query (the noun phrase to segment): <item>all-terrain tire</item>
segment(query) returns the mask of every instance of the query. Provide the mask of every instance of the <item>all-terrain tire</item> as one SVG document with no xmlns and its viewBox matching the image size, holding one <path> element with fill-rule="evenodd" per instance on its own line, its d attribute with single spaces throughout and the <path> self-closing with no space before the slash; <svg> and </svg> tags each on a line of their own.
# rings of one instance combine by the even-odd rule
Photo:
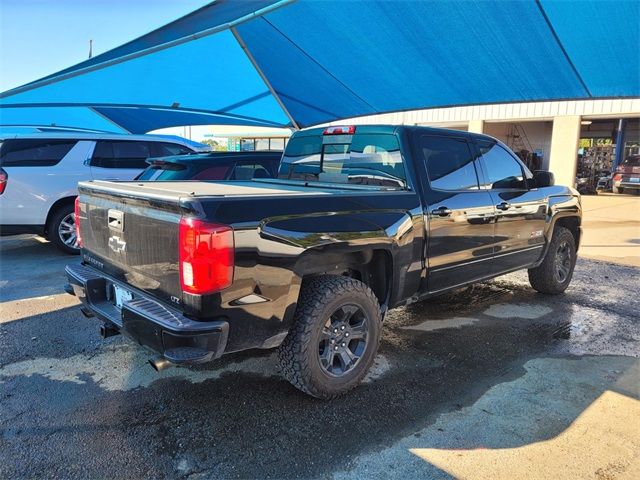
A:
<svg viewBox="0 0 640 480">
<path fill-rule="evenodd" d="M 69 203 L 61 206 L 52 214 L 47 225 L 48 238 L 57 248 L 66 253 L 76 255 L 80 253 L 80 249 L 72 247 L 64 242 L 60 235 L 61 222 L 69 219 L 74 216 L 74 203 Z M 75 231 L 73 234 L 73 238 L 75 238 Z M 68 220 L 65 224 L 69 224 Z M 73 225 L 75 229 L 75 223 Z"/>
<path fill-rule="evenodd" d="M 283 376 L 297 388 L 314 397 L 325 399 L 332 399 L 352 389 L 362 381 L 372 364 L 380 342 L 382 319 L 381 309 L 378 300 L 370 288 L 360 281 L 348 277 L 332 275 L 321 275 L 304 280 L 294 318 L 294 324 L 278 350 L 278 358 Z M 366 320 L 367 337 L 363 352 L 353 367 L 342 375 L 333 376 L 324 369 L 319 358 L 319 347 L 323 330 L 333 313 L 345 306 L 359 307 Z"/>
<path fill-rule="evenodd" d="M 555 226 L 553 234 L 548 249 L 542 262 L 539 266 L 528 270 L 529 281 L 532 287 L 540 293 L 551 294 L 559 294 L 565 291 L 570 283 L 573 273 L 577 256 L 577 251 L 574 237 L 570 230 L 561 226 Z"/>
</svg>

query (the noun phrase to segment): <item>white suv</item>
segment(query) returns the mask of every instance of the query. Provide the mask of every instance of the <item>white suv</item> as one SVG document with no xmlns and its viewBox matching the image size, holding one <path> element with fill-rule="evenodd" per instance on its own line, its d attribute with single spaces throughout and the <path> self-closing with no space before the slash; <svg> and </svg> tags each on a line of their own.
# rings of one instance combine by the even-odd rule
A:
<svg viewBox="0 0 640 480">
<path fill-rule="evenodd" d="M 147 166 L 146 159 L 150 157 L 185 154 L 210 150 L 207 146 L 176 137 L 167 137 L 152 135 L 92 134 L 88 133 L 37 133 L 24 135 L 0 136 L 0 235 L 35 233 L 45 236 L 66 253 L 78 253 L 75 232 L 74 201 L 77 194 L 77 182 L 87 180 L 132 180 Z"/>
</svg>

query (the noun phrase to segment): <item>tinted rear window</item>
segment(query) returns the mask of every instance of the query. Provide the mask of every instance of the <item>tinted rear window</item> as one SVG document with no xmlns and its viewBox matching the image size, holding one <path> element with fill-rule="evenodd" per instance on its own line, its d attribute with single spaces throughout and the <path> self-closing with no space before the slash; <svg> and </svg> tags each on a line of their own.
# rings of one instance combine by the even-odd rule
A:
<svg viewBox="0 0 640 480">
<path fill-rule="evenodd" d="M 425 136 L 420 137 L 420 145 L 426 164 L 430 184 L 434 189 L 453 191 L 478 190 L 479 186 L 474 161 L 474 157 L 466 140 L 454 137 L 430 136 Z"/>
<path fill-rule="evenodd" d="M 384 186 L 394 188 L 406 188 L 406 173 L 397 137 L 392 134 L 359 134 L 352 135 L 325 135 L 292 137 L 286 147 L 278 174 L 278 178 L 335 183 L 347 183 Z"/>
<path fill-rule="evenodd" d="M 234 180 L 245 181 L 257 178 L 272 178 L 271 172 L 276 168 L 268 163 L 250 163 L 244 162 L 238 163 L 231 161 L 222 162 L 218 160 L 214 162 L 193 162 L 177 163 L 169 162 L 152 165 L 139 175 L 136 180 L 159 181 L 198 180 L 220 181 L 218 180 Z"/>
<path fill-rule="evenodd" d="M 141 169 L 147 167 L 146 159 L 153 156 L 151 149 L 150 142 L 138 141 L 98 141 L 94 150 L 91 162 L 91 166 L 106 168 L 118 168 Z"/>
<path fill-rule="evenodd" d="M 5 140 L 2 144 L 0 150 L 0 165 L 4 167 L 38 167 L 53 166 L 60 162 L 65 155 L 70 151 L 77 142 L 76 140 L 57 140 L 35 139 L 16 139 L 14 140 Z"/>
<path fill-rule="evenodd" d="M 138 180 L 157 181 L 197 180 L 226 180 L 233 164 L 217 162 L 213 164 L 203 162 L 177 163 L 167 162 L 160 164 L 150 166 L 137 177 Z"/>
</svg>

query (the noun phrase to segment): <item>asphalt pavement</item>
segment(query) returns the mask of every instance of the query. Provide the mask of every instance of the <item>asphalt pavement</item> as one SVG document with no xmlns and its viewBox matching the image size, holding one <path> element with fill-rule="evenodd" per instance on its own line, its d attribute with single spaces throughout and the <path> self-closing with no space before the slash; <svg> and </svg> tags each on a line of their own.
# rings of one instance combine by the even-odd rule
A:
<svg viewBox="0 0 640 480">
<path fill-rule="evenodd" d="M 435 299 L 391 311 L 386 318 L 380 353 L 364 385 L 331 403 L 313 399 L 296 390 L 279 375 L 273 351 L 257 351 L 227 356 L 211 364 L 195 368 L 172 368 L 157 374 L 146 362 L 150 353 L 120 336 L 101 340 L 97 320 L 83 318 L 76 299 L 62 292 L 65 264 L 79 259 L 56 252 L 52 245 L 33 237 L 12 237 L 0 239 L 0 478 L 459 478 L 588 478 L 607 479 L 640 478 L 640 299 L 637 294 L 640 268 L 583 258 L 578 261 L 573 283 L 564 295 L 548 297 L 531 290 L 524 273 L 516 273 Z"/>
</svg>

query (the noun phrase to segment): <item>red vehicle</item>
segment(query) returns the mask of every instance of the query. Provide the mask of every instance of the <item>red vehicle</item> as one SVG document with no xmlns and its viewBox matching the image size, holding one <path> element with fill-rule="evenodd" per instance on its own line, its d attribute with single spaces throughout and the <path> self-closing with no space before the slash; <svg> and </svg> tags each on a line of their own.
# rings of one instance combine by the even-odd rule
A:
<svg viewBox="0 0 640 480">
<path fill-rule="evenodd" d="M 624 191 L 635 190 L 640 190 L 640 154 L 634 154 L 627 157 L 622 164 L 617 167 L 612 179 L 612 189 L 613 193 L 623 193 Z"/>
</svg>

